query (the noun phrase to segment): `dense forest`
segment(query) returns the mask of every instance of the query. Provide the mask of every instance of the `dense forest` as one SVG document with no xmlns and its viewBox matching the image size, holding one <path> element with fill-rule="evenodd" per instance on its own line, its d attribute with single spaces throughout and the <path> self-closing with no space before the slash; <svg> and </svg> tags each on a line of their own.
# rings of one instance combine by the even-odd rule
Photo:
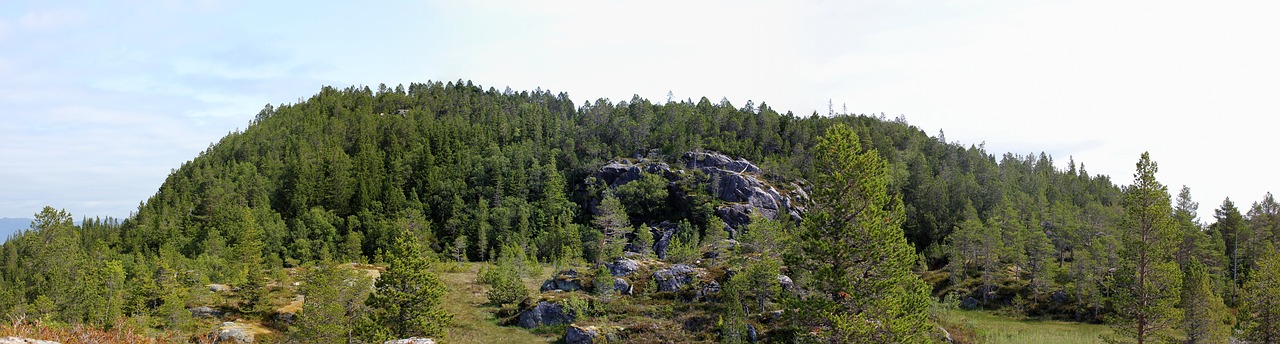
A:
<svg viewBox="0 0 1280 344">
<path fill-rule="evenodd" d="M 764 103 L 669 99 L 662 104 L 641 98 L 574 103 L 565 93 L 485 89 L 466 81 L 377 87 L 325 88 L 307 100 L 263 108 L 245 129 L 234 131 L 179 168 L 126 220 L 90 218 L 75 226 L 67 211 L 45 208 L 30 227 L 0 246 L 0 312 L 16 319 L 197 337 L 211 330 L 198 321 L 200 306 L 260 319 L 282 334 L 280 340 L 307 342 L 373 342 L 413 336 L 443 337 L 450 315 L 440 309 L 442 288 L 438 273 L 462 262 L 486 262 L 479 273 L 498 317 L 515 319 L 553 304 L 582 319 L 623 326 L 607 335 L 630 341 L 925 342 L 944 340 L 931 308 L 995 309 L 1025 316 L 1115 325 L 1115 340 L 1143 342 L 1167 339 L 1199 343 L 1225 342 L 1228 335 L 1266 344 L 1280 341 L 1280 204 L 1268 193 L 1248 207 L 1224 199 L 1212 219 L 1197 219 L 1198 203 L 1187 186 L 1171 191 L 1157 180 L 1157 158 L 1135 151 L 1136 171 L 1125 187 L 1070 160 L 1060 169 L 1047 154 L 995 154 L 924 133 L 900 117 L 779 113 Z M 633 318 L 661 318 L 658 311 L 628 311 L 648 303 L 701 310 L 705 320 L 685 319 L 676 335 L 643 326 Z M 307 296 L 302 310 L 282 321 L 274 297 Z M 552 268 L 548 290 L 526 290 L 521 279 L 547 279 L 538 267 Z M 380 271 L 370 288 L 351 288 L 362 275 L 353 271 Z M 581 299 L 552 291 L 593 290 Z M 651 274 L 632 274 L 623 261 Z"/>
</svg>

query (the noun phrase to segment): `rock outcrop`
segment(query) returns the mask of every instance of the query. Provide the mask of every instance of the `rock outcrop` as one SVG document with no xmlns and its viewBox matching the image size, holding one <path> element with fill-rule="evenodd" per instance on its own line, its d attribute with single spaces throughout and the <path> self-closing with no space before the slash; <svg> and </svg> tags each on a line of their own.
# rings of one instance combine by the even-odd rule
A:
<svg viewBox="0 0 1280 344">
<path fill-rule="evenodd" d="M 435 339 L 427 338 L 412 337 L 412 338 L 403 339 L 389 340 L 382 343 L 384 344 L 434 344 L 437 342 L 433 340 Z"/>
<path fill-rule="evenodd" d="M 236 322 L 224 322 L 215 333 L 216 337 L 216 342 L 243 343 L 254 343 L 254 331 L 246 325 Z"/>
<path fill-rule="evenodd" d="M 783 196 L 776 188 L 762 181 L 756 175 L 762 172 L 759 167 L 744 159 L 733 159 L 723 154 L 712 152 L 688 152 L 682 156 L 687 168 L 700 170 L 712 177 L 711 187 L 712 195 L 720 200 L 732 203 L 717 208 L 716 215 L 735 231 L 741 231 L 750 221 L 750 215 L 758 212 L 763 216 L 770 219 L 780 219 L 780 215 L 786 215 L 798 221 L 803 211 L 799 204 L 788 197 Z"/>
<path fill-rule="evenodd" d="M 201 306 L 197 307 L 191 308 L 187 311 L 191 312 L 192 316 L 196 318 L 219 318 L 225 313 L 221 311 L 207 306 Z"/>
<path fill-rule="evenodd" d="M 606 265 L 609 270 L 611 275 L 617 277 L 626 277 L 636 272 L 640 267 L 639 263 L 632 259 L 621 258 L 612 263 L 607 263 Z"/>
<path fill-rule="evenodd" d="M 564 291 L 566 292 L 579 290 L 583 289 L 583 284 L 577 271 L 572 269 L 568 269 L 559 272 L 555 277 L 546 281 L 541 285 L 540 292 L 557 291 Z"/>
<path fill-rule="evenodd" d="M 0 344 L 60 344 L 59 342 L 27 338 L 19 337 L 0 337 Z"/>
<path fill-rule="evenodd" d="M 681 264 L 677 264 L 665 269 L 658 270 L 653 273 L 654 280 L 659 290 L 665 292 L 677 291 L 684 287 L 697 281 L 704 272 L 689 265 Z"/>
<path fill-rule="evenodd" d="M 619 335 L 623 329 L 615 327 L 580 326 L 575 324 L 568 327 L 563 342 L 566 344 L 579 344 L 608 343 L 623 342 L 623 338 Z"/>
<path fill-rule="evenodd" d="M 615 277 L 614 279 L 613 290 L 618 293 L 624 295 L 632 295 L 634 291 L 633 287 L 626 279 Z"/>
<path fill-rule="evenodd" d="M 517 325 L 521 327 L 529 329 L 545 325 L 554 325 L 571 323 L 575 320 L 575 316 L 566 311 L 560 304 L 544 301 L 540 301 L 532 308 L 520 314 L 517 319 Z"/>
</svg>

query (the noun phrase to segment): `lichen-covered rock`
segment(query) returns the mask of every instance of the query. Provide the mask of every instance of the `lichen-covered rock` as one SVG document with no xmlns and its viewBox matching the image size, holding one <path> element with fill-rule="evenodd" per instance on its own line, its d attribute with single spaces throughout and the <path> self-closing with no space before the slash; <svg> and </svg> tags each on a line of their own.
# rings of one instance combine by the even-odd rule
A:
<svg viewBox="0 0 1280 344">
<path fill-rule="evenodd" d="M 614 280 L 613 288 L 615 292 L 625 295 L 632 295 L 634 290 L 633 287 L 626 279 L 615 277 Z"/>
<path fill-rule="evenodd" d="M 668 221 L 663 221 L 652 228 L 656 231 L 654 242 L 653 252 L 661 259 L 666 259 L 666 255 L 672 239 L 677 233 L 679 227 Z"/>
<path fill-rule="evenodd" d="M 567 327 L 563 343 L 569 344 L 615 343 L 624 341 L 620 335 L 623 329 L 619 327 L 580 326 L 575 324 Z"/>
<path fill-rule="evenodd" d="M 575 316 L 567 312 L 564 307 L 556 303 L 544 301 L 540 301 L 532 308 L 521 313 L 517 319 L 517 325 L 524 328 L 533 328 L 545 325 L 554 325 L 570 323 L 574 321 Z"/>
<path fill-rule="evenodd" d="M 403 339 L 389 340 L 382 343 L 384 344 L 435 344 L 434 339 L 428 338 L 411 337 L 411 338 Z"/>
<path fill-rule="evenodd" d="M 254 343 L 254 333 L 249 327 L 244 324 L 233 322 L 223 322 L 216 332 L 216 341 L 219 342 L 242 343 Z"/>
<path fill-rule="evenodd" d="M 220 318 L 224 314 L 222 311 L 206 306 L 201 306 L 197 307 L 191 308 L 187 310 L 191 312 L 192 316 L 198 318 Z"/>
<path fill-rule="evenodd" d="M 653 277 L 658 287 L 659 291 L 676 291 L 687 285 L 692 284 L 703 273 L 691 266 L 683 264 L 678 264 L 668 268 L 659 270 L 653 273 Z"/>
<path fill-rule="evenodd" d="M 784 291 L 789 291 L 793 290 L 794 286 L 793 280 L 789 277 L 785 275 L 778 275 L 777 279 L 780 286 Z"/>
<path fill-rule="evenodd" d="M 542 292 L 555 291 L 574 291 L 583 289 L 583 284 L 577 271 L 572 269 L 568 269 L 559 272 L 552 278 L 546 281 L 541 285 L 540 290 Z"/>
<path fill-rule="evenodd" d="M 700 289 L 696 295 L 696 299 L 700 300 L 709 301 L 715 301 L 715 297 L 721 292 L 722 288 L 718 282 L 712 280 L 702 284 Z"/>
<path fill-rule="evenodd" d="M 638 262 L 632 259 L 620 258 L 614 262 L 606 264 L 612 276 L 621 277 L 629 276 L 639 270 L 640 266 Z"/>
<path fill-rule="evenodd" d="M 564 343 L 569 344 L 592 344 L 595 338 L 600 335 L 599 331 L 593 326 L 581 327 L 577 325 L 572 325 L 567 328 L 564 340 Z"/>
<path fill-rule="evenodd" d="M 734 171 L 740 173 L 759 173 L 761 170 L 755 165 L 749 161 L 742 159 L 734 160 L 726 155 L 715 152 L 687 152 L 682 156 L 689 168 L 714 168 Z"/>
</svg>

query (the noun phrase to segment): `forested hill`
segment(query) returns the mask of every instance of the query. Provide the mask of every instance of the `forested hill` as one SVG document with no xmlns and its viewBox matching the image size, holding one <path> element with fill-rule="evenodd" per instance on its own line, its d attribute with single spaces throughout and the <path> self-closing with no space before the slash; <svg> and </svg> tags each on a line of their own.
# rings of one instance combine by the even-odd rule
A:
<svg viewBox="0 0 1280 344">
<path fill-rule="evenodd" d="M 1171 205 L 1167 188 L 1155 180 L 1155 163 L 1143 153 L 1134 185 L 1125 190 L 1071 160 L 1059 170 L 1049 155 L 990 154 L 981 147 L 931 137 L 902 119 L 843 114 L 799 116 L 750 102 L 741 106 L 705 99 L 657 103 L 644 99 L 574 103 L 565 93 L 497 91 L 462 81 L 377 87 L 324 88 L 304 102 L 264 107 L 244 130 L 231 133 L 170 174 L 158 191 L 125 220 L 96 219 L 74 226 L 69 213 L 48 208 L 36 216 L 32 229 L 0 246 L 0 312 L 108 327 L 122 317 L 143 328 L 191 331 L 190 315 L 211 314 L 195 306 L 214 305 L 270 323 L 294 338 L 315 338 L 269 317 L 293 312 L 269 295 L 339 292 L 282 284 L 304 269 L 309 281 L 351 277 L 325 275 L 334 262 L 373 263 L 372 272 L 390 266 L 371 295 L 368 288 L 343 291 L 369 299 L 370 317 L 347 314 L 349 321 L 373 321 L 387 326 L 349 323 L 374 343 L 404 333 L 403 321 L 388 318 L 396 295 L 383 280 L 439 285 L 438 277 L 422 271 L 430 259 L 496 263 L 480 276 L 495 290 L 516 292 L 488 295 L 501 316 L 515 316 L 510 310 L 539 311 L 546 299 L 600 318 L 622 319 L 652 340 L 685 341 L 746 336 L 747 322 L 776 339 L 818 334 L 838 343 L 866 330 L 885 336 L 870 341 L 915 342 L 937 327 L 928 325 L 928 291 L 944 305 L 1011 309 L 1026 315 L 1125 325 L 1154 311 L 1133 304 L 1222 313 L 1223 294 L 1232 308 L 1249 306 L 1253 271 L 1280 271 L 1280 261 L 1267 262 L 1280 238 L 1280 206 L 1269 195 L 1244 216 L 1228 199 L 1210 227 L 1195 219 L 1197 204 L 1184 187 Z M 567 268 L 549 282 L 550 288 L 611 294 L 605 276 L 646 271 L 613 285 L 642 304 L 672 311 L 672 300 L 706 300 L 680 324 L 650 311 L 627 313 L 622 306 L 587 311 L 576 301 L 529 296 L 519 281 L 544 277 L 510 262 L 600 270 L 582 275 Z M 449 316 L 433 309 L 423 328 L 437 335 Z M 764 313 L 800 309 L 773 324 Z M 651 329 L 685 326 L 670 337 Z M 1149 267 L 1160 274 L 1127 279 Z M 1216 308 L 1186 300 L 1215 300 Z M 726 314 L 717 326 L 710 314 Z M 1186 319 L 1218 319 L 1202 313 Z M 756 303 L 752 317 L 740 312 Z M 757 210 L 776 221 L 751 216 Z M 192 292 L 208 285 L 213 294 Z"/>
<path fill-rule="evenodd" d="M 865 147 L 874 148 L 891 164 L 891 191 L 901 195 L 907 207 L 906 234 L 919 251 L 942 241 L 964 218 L 968 206 L 984 219 L 997 212 L 1014 211 L 1022 223 L 1038 228 L 1043 221 L 1070 213 L 1114 209 L 1121 191 L 1104 176 L 1090 176 L 1082 166 L 1055 171 L 1051 157 L 1007 154 L 997 159 L 980 148 L 939 141 L 905 122 L 865 116 L 801 116 L 777 112 L 764 103 L 737 106 L 707 100 L 655 103 L 640 98 L 614 103 L 603 99 L 576 106 L 565 93 L 496 91 L 462 82 L 413 84 L 407 87 L 325 89 L 302 103 L 264 108 L 245 131 L 233 132 L 173 173 L 152 197 L 124 225 L 120 246 L 124 252 L 154 252 L 169 243 L 191 258 L 202 254 L 213 234 L 231 237 L 237 207 L 251 208 L 267 236 L 268 256 L 285 261 L 307 261 L 323 254 L 352 257 L 357 241 L 364 256 L 372 257 L 385 245 L 394 221 L 416 221 L 427 227 L 438 249 L 474 227 L 473 219 L 494 217 L 495 237 L 528 236 L 545 227 L 553 207 L 570 207 L 576 215 L 585 215 L 578 204 L 547 205 L 547 181 L 563 179 L 571 190 L 579 190 L 588 174 L 614 158 L 655 155 L 672 160 L 690 150 L 712 150 L 757 163 L 768 177 L 784 180 L 808 179 L 811 163 L 808 149 L 832 123 L 845 123 L 856 129 Z M 475 249 L 472 258 L 498 247 L 500 240 L 488 240 L 487 247 Z"/>
</svg>

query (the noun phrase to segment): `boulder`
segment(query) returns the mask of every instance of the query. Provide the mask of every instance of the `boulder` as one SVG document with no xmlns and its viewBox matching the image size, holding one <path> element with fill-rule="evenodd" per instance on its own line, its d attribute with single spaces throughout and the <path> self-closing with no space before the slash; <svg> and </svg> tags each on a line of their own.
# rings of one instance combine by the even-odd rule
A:
<svg viewBox="0 0 1280 344">
<path fill-rule="evenodd" d="M 613 288 L 615 292 L 625 295 L 632 295 L 634 290 L 633 287 L 626 279 L 615 277 L 614 282 Z"/>
<path fill-rule="evenodd" d="M 222 317 L 224 313 L 222 311 L 206 306 L 201 306 L 188 309 L 191 313 L 193 317 L 200 318 L 218 318 Z"/>
<path fill-rule="evenodd" d="M 216 342 L 247 343 L 254 343 L 254 335 L 252 330 L 244 324 L 233 322 L 223 322 L 216 332 Z"/>
<path fill-rule="evenodd" d="M 617 187 L 638 180 L 642 177 L 642 172 L 661 175 L 669 180 L 674 179 L 675 175 L 667 164 L 659 162 L 652 163 L 646 162 L 635 164 L 623 161 L 611 161 L 591 175 L 593 177 L 611 187 Z"/>
<path fill-rule="evenodd" d="M 678 230 L 678 226 L 668 221 L 664 221 L 652 228 L 657 232 L 655 234 L 653 252 L 661 259 L 666 259 L 667 250 L 670 245 L 670 242 Z"/>
<path fill-rule="evenodd" d="M 583 289 L 583 284 L 577 271 L 572 269 L 568 269 L 559 272 L 556 276 L 544 282 L 540 288 L 540 292 L 557 291 L 574 291 Z"/>
<path fill-rule="evenodd" d="M 676 291 L 685 286 L 693 283 L 701 273 L 691 266 L 683 264 L 678 264 L 666 269 L 662 269 L 654 272 L 653 277 L 658 287 L 659 291 Z"/>
<path fill-rule="evenodd" d="M 596 337 L 600 336 L 600 332 L 593 326 L 583 327 L 576 325 L 572 325 L 567 328 L 564 340 L 564 344 L 592 344 Z"/>
<path fill-rule="evenodd" d="M 560 305 L 556 303 L 544 301 L 540 301 L 532 308 L 521 313 L 517 319 L 517 325 L 524 328 L 529 329 L 545 325 L 554 325 L 570 323 L 574 321 L 574 315 L 570 314 Z"/>
<path fill-rule="evenodd" d="M 778 275 L 777 279 L 783 291 L 789 291 L 793 290 L 794 286 L 793 280 L 789 277 L 785 275 Z"/>
<path fill-rule="evenodd" d="M 1069 297 L 1066 292 L 1062 291 L 1063 290 L 1059 290 L 1052 293 L 1050 297 L 1050 301 L 1054 303 L 1063 304 L 1069 302 Z"/>
<path fill-rule="evenodd" d="M 624 277 L 635 273 L 640 267 L 638 262 L 632 259 L 621 258 L 610 264 L 605 264 L 609 270 L 611 275 L 617 277 Z"/>
<path fill-rule="evenodd" d="M 721 285 L 713 280 L 702 284 L 701 287 L 696 296 L 696 299 L 700 300 L 709 301 L 717 301 L 711 298 L 719 294 L 722 289 Z"/>
<path fill-rule="evenodd" d="M 411 337 L 411 338 L 403 339 L 389 340 L 382 343 L 384 344 L 435 344 L 434 339 L 428 338 Z"/>
<path fill-rule="evenodd" d="M 692 168 L 714 168 L 735 171 L 739 173 L 758 173 L 762 171 L 751 162 L 744 159 L 740 159 L 734 160 L 726 155 L 715 152 L 686 152 L 682 157 L 686 162 L 687 167 Z"/>
<path fill-rule="evenodd" d="M 231 287 L 227 285 L 223 284 L 208 284 L 207 286 L 210 292 L 215 292 L 213 293 L 230 291 Z"/>
<path fill-rule="evenodd" d="M 754 325 L 753 324 L 749 324 L 747 325 L 748 331 L 748 338 L 749 342 L 754 343 L 758 342 L 759 340 L 759 336 L 758 331 Z"/>
</svg>

